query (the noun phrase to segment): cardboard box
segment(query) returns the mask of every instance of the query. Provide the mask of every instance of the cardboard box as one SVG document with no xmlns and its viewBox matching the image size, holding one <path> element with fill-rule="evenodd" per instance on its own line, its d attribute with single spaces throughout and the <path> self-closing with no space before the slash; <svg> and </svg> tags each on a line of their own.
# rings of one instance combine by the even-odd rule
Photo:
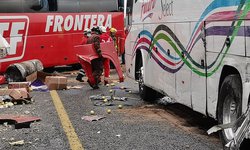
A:
<svg viewBox="0 0 250 150">
<path fill-rule="evenodd" d="M 45 79 L 45 83 L 48 87 L 49 90 L 59 90 L 66 89 L 67 87 L 67 78 L 63 76 L 47 76 Z"/>
<path fill-rule="evenodd" d="M 28 82 L 32 82 L 31 83 L 37 79 L 42 80 L 40 81 L 45 82 L 46 75 L 47 76 L 51 76 L 54 74 L 47 73 L 40 71 L 36 71 L 38 72 L 35 72 L 30 75 L 26 77 L 26 81 Z"/>
<path fill-rule="evenodd" d="M 10 82 L 8 85 L 8 89 L 15 89 L 22 88 L 26 88 L 27 91 L 29 91 L 29 82 Z"/>
<path fill-rule="evenodd" d="M 17 100 L 17 99 L 30 98 L 29 94 L 26 89 L 27 88 L 20 88 L 18 89 L 0 89 L 0 96 L 8 95 L 14 99 Z"/>
</svg>

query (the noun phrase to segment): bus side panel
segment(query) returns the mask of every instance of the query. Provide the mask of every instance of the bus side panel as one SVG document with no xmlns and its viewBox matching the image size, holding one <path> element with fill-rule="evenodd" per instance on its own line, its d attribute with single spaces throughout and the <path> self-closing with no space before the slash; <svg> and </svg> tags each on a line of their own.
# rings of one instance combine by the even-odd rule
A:
<svg viewBox="0 0 250 150">
<path fill-rule="evenodd" d="M 250 63 L 247 63 L 245 69 L 245 77 L 243 81 L 243 109 L 242 109 L 244 113 L 246 111 L 248 104 L 248 99 L 250 99 L 249 97 L 250 89 Z M 245 26 L 245 30 L 244 28 L 245 33 L 244 36 L 245 34 L 246 53 L 247 59 L 246 57 L 246 62 L 250 62 L 250 57 L 249 59 L 250 53 L 250 22 L 249 20 L 245 20 L 244 24 Z"/>
<path fill-rule="evenodd" d="M 241 56 L 245 56 L 245 43 L 244 30 L 244 26 L 240 27 L 238 33 L 237 32 L 234 41 L 226 41 L 230 43 L 230 47 L 229 51 L 226 52 L 226 45 L 224 48 L 223 45 L 225 44 L 226 38 L 227 36 L 231 37 L 231 36 L 235 30 L 231 27 L 232 21 L 219 21 L 215 22 L 207 22 L 206 25 L 206 33 L 207 47 L 207 51 L 219 53 L 220 52 L 235 55 Z"/>
<path fill-rule="evenodd" d="M 213 75 L 207 78 L 207 108 L 208 116 L 215 118 L 216 118 L 216 113 L 218 100 L 219 84 L 221 75 L 222 67 L 224 66 L 221 66 Z M 218 55 L 218 53 L 207 52 L 206 54 L 207 58 L 207 64 L 211 64 Z"/>
<path fill-rule="evenodd" d="M 223 77 L 222 72 L 223 67 L 226 66 L 231 67 L 236 69 L 242 78 L 243 86 L 245 81 L 244 77 L 246 65 L 245 51 L 245 43 L 244 28 L 240 27 L 239 32 L 233 33 L 234 29 L 230 27 L 232 22 L 233 21 L 221 21 L 217 22 L 212 22 L 206 25 L 207 35 L 206 34 L 207 47 L 207 51 L 208 49 L 207 56 L 207 72 L 208 76 L 207 81 L 207 87 L 208 103 L 207 101 L 208 115 L 216 118 L 216 111 L 218 102 L 220 78 Z M 229 38 L 232 39 L 231 37 L 234 36 L 233 40 L 230 40 L 230 45 L 225 44 L 226 40 L 228 43 L 227 36 L 230 35 Z M 228 74 L 232 74 L 236 72 L 227 71 Z M 243 92 L 246 90 L 244 88 Z M 242 101 L 245 103 L 245 100 Z"/>
<path fill-rule="evenodd" d="M 164 38 L 160 38 L 159 40 L 155 39 L 158 38 L 156 37 L 162 34 L 170 37 L 164 28 L 164 27 L 154 35 L 152 34 L 156 31 L 154 30 L 161 24 L 144 24 L 144 28 L 145 34 L 143 38 L 145 38 L 145 44 L 147 45 L 148 49 L 144 70 L 145 74 L 145 84 L 159 91 L 163 91 L 169 95 L 170 97 L 174 97 L 176 96 L 175 89 L 175 72 L 172 71 L 176 69 L 176 66 L 171 65 L 171 63 L 175 63 L 171 60 L 167 54 L 167 50 L 169 49 L 171 54 L 175 57 L 176 53 L 174 49 L 173 50 L 170 44 L 172 44 L 173 40 Z M 174 30 L 174 23 L 165 23 L 165 24 L 170 30 Z M 151 43 L 151 38 L 154 38 L 155 43 Z"/>
<path fill-rule="evenodd" d="M 222 64 L 219 68 L 214 74 L 207 78 L 207 82 L 208 106 L 207 104 L 208 114 L 211 118 L 212 117 L 216 118 L 216 111 L 218 102 L 219 90 L 219 84 L 222 72 L 222 70 L 225 65 L 228 66 L 235 68 L 239 73 L 241 77 L 242 81 L 243 88 L 242 105 L 242 111 L 245 112 L 247 106 L 250 89 L 249 81 L 248 80 L 246 75 L 245 77 L 246 72 L 245 71 L 247 65 L 245 62 L 249 61 L 249 58 L 242 57 L 240 58 L 236 55 L 227 55 L 222 62 Z M 218 55 L 218 53 L 207 52 L 207 57 L 208 63 L 211 63 Z M 219 54 L 222 55 L 224 54 Z"/>
<path fill-rule="evenodd" d="M 192 51 L 190 53 L 190 58 L 188 61 L 191 65 L 189 69 L 192 70 L 192 79 L 191 83 L 192 83 L 191 87 L 192 95 L 192 109 L 203 114 L 206 114 L 206 78 L 205 73 L 206 71 L 204 67 L 205 65 L 205 51 L 204 44 L 201 38 L 197 38 L 194 42 L 190 48 L 187 48 L 188 51 Z M 197 22 L 191 22 L 191 32 L 194 29 Z M 200 30 L 199 29 L 198 34 L 202 35 L 202 31 Z"/>
<path fill-rule="evenodd" d="M 182 68 L 180 63 L 177 68 L 180 67 L 181 67 L 181 68 L 177 73 L 176 71 L 176 91 L 177 97 L 175 98 L 179 101 L 178 102 L 183 104 L 189 107 L 191 107 L 191 83 L 192 85 L 191 78 L 191 69 L 185 64 L 182 66 Z M 184 46 L 188 45 L 189 39 L 189 38 L 191 35 L 191 23 L 189 22 L 180 22 L 176 23 L 175 24 L 175 30 L 174 32 L 176 37 L 180 39 L 178 40 L 181 42 L 176 42 L 174 43 L 178 46 L 178 50 L 184 54 L 183 49 L 182 51 L 181 44 L 184 48 Z M 184 59 L 188 58 L 185 56 L 184 55 L 182 56 L 179 54 L 179 56 L 176 52 L 176 59 L 178 59 L 180 60 L 176 61 L 177 64 L 183 57 L 184 56 Z"/>
<path fill-rule="evenodd" d="M 250 54 L 250 21 L 248 20 L 247 19 L 244 23 L 246 24 L 244 24 L 245 26 L 245 30 L 244 28 L 246 40 L 246 56 L 248 56 L 249 58 Z M 249 71 L 248 73 L 250 73 Z"/>
<path fill-rule="evenodd" d="M 6 70 L 9 65 L 14 63 L 32 59 L 38 59 L 42 61 L 44 67 L 48 67 L 60 65 L 66 65 L 76 63 L 78 63 L 78 58 L 77 60 L 76 54 L 81 54 L 80 51 L 75 51 L 74 46 L 78 45 L 83 35 L 83 29 L 91 26 L 95 26 L 102 23 L 108 27 L 115 27 L 117 30 L 117 34 L 121 35 L 124 31 L 123 22 L 123 13 L 107 12 L 103 12 L 101 13 L 55 13 L 51 14 L 47 13 L 24 13 L 18 14 L 12 13 L 6 14 L 0 14 L 0 33 L 7 39 L 10 44 L 10 51 L 8 56 L 0 60 L 1 64 L 0 72 L 2 73 Z M 79 40 L 75 40 L 76 37 Z"/>
<path fill-rule="evenodd" d="M 27 41 L 26 52 L 25 50 L 26 55 L 21 59 L 22 61 L 34 59 L 38 59 L 42 62 L 44 66 L 49 67 L 55 66 L 56 63 L 56 65 L 60 65 L 71 64 L 71 62 L 77 62 L 69 59 L 69 58 L 72 54 L 73 47 L 71 43 L 72 43 L 72 35 L 70 34 L 64 35 L 60 34 L 54 35 L 55 34 L 51 34 L 49 35 L 44 35 L 28 36 L 27 39 L 28 43 Z M 10 62 L 5 62 L 1 63 L 3 68 L 7 68 L 9 66 Z M 16 63 L 21 61 L 19 60 L 15 60 L 17 61 L 11 61 L 11 63 Z M 73 57 L 76 57 L 75 53 Z"/>
</svg>

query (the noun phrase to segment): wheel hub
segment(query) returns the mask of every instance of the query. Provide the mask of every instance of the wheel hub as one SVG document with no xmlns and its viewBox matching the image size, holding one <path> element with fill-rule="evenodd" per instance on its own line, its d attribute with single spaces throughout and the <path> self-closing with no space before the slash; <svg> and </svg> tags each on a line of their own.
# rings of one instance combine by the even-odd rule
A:
<svg viewBox="0 0 250 150">
<path fill-rule="evenodd" d="M 237 110 L 238 106 L 238 105 L 235 100 L 235 99 L 231 98 L 233 97 L 227 96 L 224 103 L 223 114 L 224 118 L 223 116 L 223 124 L 232 123 L 230 122 L 236 121 L 238 116 L 239 110 Z M 233 139 L 235 131 L 236 131 L 237 127 L 232 127 L 234 128 L 229 128 L 224 130 L 225 134 L 225 135 L 229 140 Z"/>
</svg>

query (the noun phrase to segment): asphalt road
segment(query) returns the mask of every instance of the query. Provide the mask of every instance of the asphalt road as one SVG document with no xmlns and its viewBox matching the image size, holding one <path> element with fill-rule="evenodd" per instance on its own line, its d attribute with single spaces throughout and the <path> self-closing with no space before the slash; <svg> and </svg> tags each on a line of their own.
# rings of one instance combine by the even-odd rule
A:
<svg viewBox="0 0 250 150">
<path fill-rule="evenodd" d="M 123 83 L 117 83 L 113 86 L 108 86 L 101 85 L 99 90 L 93 90 L 88 86 L 86 82 L 82 83 L 74 81 L 75 74 L 66 73 L 69 85 L 80 85 L 78 89 L 61 90 L 50 92 L 42 92 L 34 91 L 30 93 L 35 101 L 31 104 L 21 104 L 8 108 L 0 108 L 0 114 L 10 114 L 34 116 L 40 117 L 41 121 L 32 123 L 30 128 L 15 129 L 13 125 L 0 124 L 0 149 L 3 150 L 60 150 L 75 149 L 96 150 L 175 150 L 214 150 L 223 149 L 217 134 L 209 136 L 205 133 L 215 122 L 181 105 L 175 104 L 170 104 L 163 101 L 152 103 L 146 103 L 139 98 L 137 84 L 135 81 L 128 79 Z M 124 101 L 116 100 L 105 102 L 102 100 L 91 100 L 90 96 L 99 94 L 108 96 L 112 95 L 116 97 L 127 97 L 128 99 Z M 105 117 L 101 120 L 89 122 L 81 118 L 84 116 L 92 116 L 90 111 L 94 111 L 95 115 Z M 24 140 L 23 144 L 15 146 L 9 143 Z M 127 87 L 127 90 L 119 89 L 122 87 Z M 107 109 L 110 109 L 111 113 L 107 114 Z M 120 110 L 119 105 L 123 106 Z M 57 93 L 59 97 L 56 97 Z"/>
</svg>

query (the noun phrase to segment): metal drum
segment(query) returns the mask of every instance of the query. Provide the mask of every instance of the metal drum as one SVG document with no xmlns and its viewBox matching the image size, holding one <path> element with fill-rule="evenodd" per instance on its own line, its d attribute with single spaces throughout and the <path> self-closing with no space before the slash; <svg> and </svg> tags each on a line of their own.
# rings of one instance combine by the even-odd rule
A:
<svg viewBox="0 0 250 150">
<path fill-rule="evenodd" d="M 43 66 L 41 61 L 36 59 L 32 60 L 26 61 L 20 63 L 16 63 L 9 66 L 6 71 L 5 74 L 6 78 L 8 82 L 20 82 L 25 81 L 27 76 L 37 71 L 39 71 L 43 70 Z"/>
</svg>

